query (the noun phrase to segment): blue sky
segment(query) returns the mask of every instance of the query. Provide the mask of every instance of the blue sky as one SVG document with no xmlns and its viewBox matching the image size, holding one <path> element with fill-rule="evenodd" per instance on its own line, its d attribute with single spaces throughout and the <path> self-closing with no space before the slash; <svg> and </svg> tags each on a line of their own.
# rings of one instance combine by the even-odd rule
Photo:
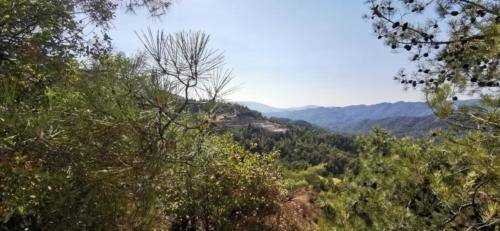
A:
<svg viewBox="0 0 500 231">
<path fill-rule="evenodd" d="M 233 83 L 238 89 L 227 98 L 231 100 L 255 101 L 278 107 L 285 107 L 309 105 L 336 106 L 402 101 L 422 101 L 422 94 L 414 90 L 405 91 L 391 78 L 400 68 L 410 65 L 406 54 L 395 54 L 372 34 L 370 24 L 361 17 L 368 11 L 362 0 L 318 0 L 314 1 L 298 0 L 175 0 L 174 4 L 167 14 L 160 19 L 153 19 L 140 12 L 135 15 L 122 13 L 117 16 L 111 35 L 116 49 L 131 55 L 142 47 L 134 32 L 149 28 L 173 32 L 185 30 L 201 30 L 211 35 L 211 47 L 225 52 L 226 66 L 234 71 L 235 78 Z"/>
</svg>

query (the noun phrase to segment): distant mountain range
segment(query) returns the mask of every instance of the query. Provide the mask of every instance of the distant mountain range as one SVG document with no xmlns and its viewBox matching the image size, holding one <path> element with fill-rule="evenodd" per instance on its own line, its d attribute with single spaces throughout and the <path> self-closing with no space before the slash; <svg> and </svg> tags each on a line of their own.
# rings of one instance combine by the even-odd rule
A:
<svg viewBox="0 0 500 231">
<path fill-rule="evenodd" d="M 433 112 L 425 102 L 408 102 L 382 103 L 370 105 L 357 105 L 342 107 L 330 107 L 308 106 L 300 108 L 276 108 L 259 103 L 253 102 L 237 102 L 253 110 L 259 111 L 268 117 L 272 117 L 285 118 L 295 120 L 303 120 L 315 125 L 329 130 L 347 134 L 364 134 L 369 133 L 374 126 L 386 128 L 396 135 L 419 135 L 432 129 L 446 126 L 445 122 L 434 116 Z M 475 104 L 479 100 L 467 100 L 457 103 Z"/>
<path fill-rule="evenodd" d="M 235 103 L 248 107 L 248 108 L 265 114 L 266 113 L 284 112 L 289 111 L 295 111 L 308 109 L 317 108 L 320 106 L 311 105 L 299 107 L 283 108 L 279 108 L 266 105 L 261 103 L 249 101 L 237 101 Z"/>
</svg>

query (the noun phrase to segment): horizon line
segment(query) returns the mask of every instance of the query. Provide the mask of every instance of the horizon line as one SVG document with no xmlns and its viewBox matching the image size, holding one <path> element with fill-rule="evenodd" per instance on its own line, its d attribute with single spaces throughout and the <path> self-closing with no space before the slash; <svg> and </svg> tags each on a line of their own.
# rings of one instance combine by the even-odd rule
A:
<svg viewBox="0 0 500 231">
<path fill-rule="evenodd" d="M 341 106 L 328 105 L 330 106 L 322 105 L 314 105 L 312 104 L 299 106 L 281 107 L 275 106 L 268 104 L 256 101 L 248 100 L 225 100 L 226 102 L 233 103 L 256 103 L 261 104 L 265 106 L 277 109 L 286 109 L 303 108 L 307 107 L 322 108 L 331 108 L 340 107 L 361 106 L 370 106 L 387 103 L 389 104 L 404 103 L 428 103 L 425 101 L 406 101 L 402 100 L 396 101 L 386 101 L 377 103 L 367 104 L 353 104 Z M 468 99 L 458 100 L 458 102 L 464 101 L 475 100 L 480 100 L 476 98 L 470 98 L 472 99 Z"/>
</svg>

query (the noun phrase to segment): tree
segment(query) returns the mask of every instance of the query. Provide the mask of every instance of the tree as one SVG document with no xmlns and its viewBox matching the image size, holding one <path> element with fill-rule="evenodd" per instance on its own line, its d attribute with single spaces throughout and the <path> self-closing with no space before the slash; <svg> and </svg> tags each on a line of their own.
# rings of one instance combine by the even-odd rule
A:
<svg viewBox="0 0 500 231">
<path fill-rule="evenodd" d="M 229 84 L 232 76 L 230 71 L 224 70 L 222 65 L 224 60 L 222 54 L 207 47 L 209 40 L 209 36 L 201 32 L 183 32 L 167 35 L 163 32 L 158 31 L 155 35 L 150 29 L 148 33 L 144 33 L 139 36 L 144 45 L 150 61 L 152 69 L 147 71 L 152 72 L 153 80 L 153 84 L 157 86 L 158 90 L 165 90 L 178 98 L 174 106 L 173 112 L 169 112 L 166 108 L 172 106 L 158 101 L 152 98 L 145 98 L 146 103 L 158 108 L 158 121 L 160 134 L 164 129 L 162 127 L 167 126 L 174 122 L 182 112 L 191 112 L 187 109 L 195 110 L 196 107 L 202 107 L 210 113 L 213 109 L 215 102 L 227 93 Z M 166 118 L 166 124 L 162 125 L 162 118 Z"/>
<path fill-rule="evenodd" d="M 165 218 L 182 218 L 186 214 L 174 206 L 204 199 L 183 192 L 189 191 L 183 184 L 201 191 L 199 180 L 189 185 L 191 178 L 204 179 L 217 173 L 219 165 L 212 165 L 209 172 L 205 171 L 208 165 L 221 162 L 228 163 L 226 178 L 231 179 L 211 188 L 214 192 L 235 188 L 250 200 L 234 196 L 238 203 L 227 208 L 213 200 L 207 202 L 215 211 L 204 220 L 211 222 L 207 229 L 216 226 L 217 219 L 229 219 L 235 209 L 243 209 L 244 215 L 264 206 L 272 206 L 273 196 L 271 185 L 277 180 L 271 158 L 260 159 L 259 155 L 242 151 L 227 138 L 219 142 L 208 129 L 212 110 L 227 88 L 232 73 L 220 69 L 224 57 L 208 48 L 208 36 L 200 32 L 185 32 L 167 35 L 162 32 L 154 36 L 150 33 L 141 37 L 146 46 L 146 52 L 132 59 L 110 52 L 105 33 L 120 4 L 113 1 L 67 1 L 63 0 L 35 1 L 0 1 L 1 38 L 0 81 L 0 230 L 45 229 L 51 230 L 80 229 L 112 230 L 117 229 L 165 229 L 175 222 Z M 123 3 L 130 11 L 144 6 L 152 16 L 162 15 L 172 2 L 160 0 L 132 0 Z M 92 25 L 101 29 L 91 39 L 82 34 Z M 238 154 L 247 159 L 239 161 Z M 226 209 L 225 213 L 217 213 L 221 209 Z M 237 184 L 244 182 L 242 189 Z"/>
<path fill-rule="evenodd" d="M 498 173 L 499 159 L 499 112 L 498 83 L 499 79 L 498 34 L 499 4 L 494 1 L 446 1 L 406 0 L 402 1 L 368 0 L 371 12 L 368 17 L 373 21 L 375 33 L 393 49 L 410 51 L 412 60 L 416 62 L 418 70 L 411 74 L 401 71 L 396 78 L 404 85 L 416 87 L 420 86 L 437 115 L 445 118 L 461 129 L 437 132 L 428 137 L 418 140 L 409 138 L 397 139 L 382 130 L 376 129 L 373 136 L 360 137 L 360 158 L 356 169 L 346 176 L 336 190 L 335 210 L 334 223 L 357 229 L 363 228 L 376 229 L 439 229 L 498 230 L 500 213 L 498 207 L 499 190 L 497 186 L 500 179 Z M 481 104 L 460 107 L 455 111 L 449 100 L 456 100 L 459 93 L 481 96 Z M 429 9 L 437 9 L 434 15 Z"/>
<path fill-rule="evenodd" d="M 109 50 L 109 38 L 105 33 L 120 4 L 113 1 L 78 0 L 18 1 L 2 0 L 0 4 L 0 147 L 1 159 L 0 163 L 1 187 L 0 214 L 3 229 L 41 228 L 67 227 L 71 224 L 77 227 L 105 227 L 118 221 L 112 214 L 124 208 L 119 206 L 108 210 L 104 209 L 105 204 L 97 201 L 110 201 L 109 205 L 114 205 L 125 198 L 112 192 L 119 192 L 118 187 L 100 177 L 97 169 L 106 170 L 117 163 L 97 158 L 96 144 L 107 145 L 127 128 L 115 129 L 113 135 L 104 137 L 96 134 L 107 129 L 112 129 L 128 119 L 117 113 L 117 108 L 111 102 L 115 102 L 109 83 L 117 80 L 113 74 L 103 82 L 102 88 L 91 88 L 90 79 L 85 74 L 93 71 L 86 70 L 81 61 L 98 60 L 108 60 L 108 65 L 100 65 L 101 69 L 122 71 L 134 69 L 126 60 L 105 58 Z M 170 5 L 170 1 L 131 0 L 128 4 L 130 9 L 146 7 L 152 15 L 158 15 Z M 90 137 L 101 139 L 88 146 L 82 145 L 84 140 L 91 141 Z M 109 119 L 108 115 L 114 115 L 114 122 L 107 125 L 101 123 Z M 87 29 L 96 27 L 98 31 L 85 35 Z M 93 92 L 106 96 L 96 101 Z M 112 105 L 105 111 L 100 103 Z M 97 108 L 102 109 L 93 115 L 88 114 Z M 106 191 L 110 194 L 96 194 L 100 191 Z M 87 190 L 79 190 L 85 186 Z M 92 204 L 85 203 L 93 200 Z"/>
<path fill-rule="evenodd" d="M 171 0 L 131 0 L 117 2 L 110 0 L 101 1 L 97 0 L 21 0 L 17 1 L 3 0 L 0 3 L 0 25 L 1 29 L 0 38 L 0 92 L 10 94 L 8 99 L 18 105 L 22 100 L 34 99 L 43 103 L 47 101 L 39 98 L 44 87 L 53 84 L 63 84 L 74 79 L 74 70 L 77 66 L 77 56 L 80 60 L 101 55 L 110 51 L 110 38 L 106 33 L 118 9 L 123 6 L 132 11 L 138 8 L 146 8 L 152 16 L 161 16 L 171 5 Z"/>
<path fill-rule="evenodd" d="M 166 201 L 168 204 L 166 213 L 174 217 L 173 230 L 192 230 L 199 229 L 208 230 L 261 229 L 268 230 L 278 225 L 279 221 L 270 222 L 272 216 L 280 212 L 280 203 L 283 198 L 283 186 L 279 183 L 280 175 L 277 160 L 277 153 L 252 153 L 235 143 L 230 135 L 210 136 L 202 145 L 202 152 L 196 156 L 194 161 L 186 169 L 184 180 L 178 183 L 178 187 L 183 188 L 169 195 Z"/>
<path fill-rule="evenodd" d="M 337 225 L 354 229 L 402 229 L 445 230 L 453 229 L 494 230 L 498 229 L 500 216 L 498 205 L 499 190 L 497 186 L 500 179 L 498 169 L 499 159 L 497 154 L 500 145 L 498 140 L 476 131 L 461 137 L 455 137 L 451 134 L 446 134 L 439 138 L 428 140 L 417 140 L 410 138 L 396 139 L 384 131 L 376 130 L 374 135 L 360 138 L 361 154 L 358 172 L 353 171 L 346 176 L 341 184 L 336 185 L 332 201 L 335 212 L 332 220 Z"/>
<path fill-rule="evenodd" d="M 375 34 L 394 50 L 408 52 L 412 61 L 416 63 L 416 70 L 409 73 L 403 69 L 394 77 L 406 87 L 420 87 L 425 93 L 431 106 L 439 111 L 438 115 L 445 116 L 452 111 L 451 104 L 446 100 L 457 100 L 461 94 L 486 98 L 492 97 L 498 101 L 498 95 L 500 87 L 499 61 L 500 57 L 500 5 L 498 1 L 480 0 L 442 0 L 438 1 L 430 0 L 367 0 L 367 4 L 371 10 L 370 14 L 365 16 L 372 21 Z M 493 107 L 498 107 L 497 101 Z"/>
</svg>

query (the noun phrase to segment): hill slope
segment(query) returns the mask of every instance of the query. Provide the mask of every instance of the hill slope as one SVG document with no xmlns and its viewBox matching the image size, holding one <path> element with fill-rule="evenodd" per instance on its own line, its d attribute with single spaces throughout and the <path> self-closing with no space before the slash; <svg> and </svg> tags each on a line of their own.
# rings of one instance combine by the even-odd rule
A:
<svg viewBox="0 0 500 231">
<path fill-rule="evenodd" d="M 391 131 L 391 133 L 397 136 L 411 135 L 412 136 L 419 136 L 426 132 L 436 128 L 441 128 L 446 127 L 446 123 L 442 120 L 433 115 L 421 117 L 407 117 L 403 116 L 397 117 L 391 117 L 380 119 L 376 119 L 372 120 L 368 119 L 357 122 L 349 123 L 344 126 L 335 128 L 331 126 L 330 130 L 339 131 L 349 134 L 365 134 L 370 133 L 373 127 L 380 127 L 385 128 Z"/>
<path fill-rule="evenodd" d="M 221 103 L 216 111 L 217 115 L 213 122 L 214 126 L 218 127 L 220 132 L 224 133 L 230 131 L 233 135 L 235 140 L 248 150 L 261 153 L 268 152 L 275 150 L 279 151 L 281 160 L 295 168 L 303 169 L 313 165 L 327 163 L 327 171 L 337 174 L 342 173 L 344 169 L 356 155 L 358 148 L 354 137 L 342 135 L 319 128 L 305 121 L 295 121 L 287 119 L 277 118 L 266 118 L 259 113 L 237 104 Z"/>
</svg>

